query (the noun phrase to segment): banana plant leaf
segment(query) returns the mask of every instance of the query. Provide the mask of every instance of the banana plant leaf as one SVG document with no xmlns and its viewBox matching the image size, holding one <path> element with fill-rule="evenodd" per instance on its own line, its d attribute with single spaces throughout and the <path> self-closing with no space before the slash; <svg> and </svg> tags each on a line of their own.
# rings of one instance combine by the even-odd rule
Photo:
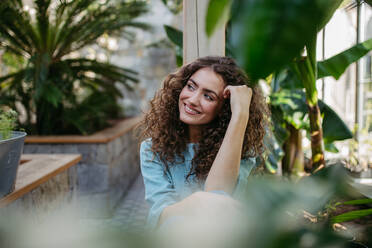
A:
<svg viewBox="0 0 372 248">
<path fill-rule="evenodd" d="M 336 153 L 340 152 L 339 151 L 338 148 L 333 144 L 335 143 L 325 143 L 324 145 L 324 149 L 329 152 Z"/>
<path fill-rule="evenodd" d="M 272 105 L 280 109 L 283 113 L 283 119 L 291 124 L 298 129 L 305 129 L 309 132 L 309 127 L 308 110 L 306 102 L 305 93 L 300 90 L 283 90 L 274 93 L 270 96 L 271 104 Z M 325 144 L 331 144 L 332 142 L 352 138 L 352 133 L 345 123 L 337 114 L 334 110 L 325 103 L 320 100 L 318 102 L 321 114 L 323 117 L 322 127 L 323 129 L 323 138 Z M 331 145 L 328 149 L 334 149 Z"/>
<path fill-rule="evenodd" d="M 323 131 L 323 135 L 324 143 L 327 144 L 331 143 L 334 141 L 349 139 L 353 137 L 351 130 L 347 127 L 346 123 L 342 120 L 332 108 L 321 100 L 319 100 L 318 103 L 321 113 L 323 116 L 323 121 L 322 125 Z"/>
<path fill-rule="evenodd" d="M 350 48 L 328 59 L 317 63 L 318 71 L 318 79 L 323 77 L 330 76 L 334 77 L 337 81 L 349 65 L 355 62 L 361 58 L 369 52 L 372 48 L 372 39 L 369 39 Z"/>
<path fill-rule="evenodd" d="M 364 2 L 365 2 L 370 6 L 372 7 L 372 0 L 364 0 Z"/>
<path fill-rule="evenodd" d="M 283 119 L 289 123 L 297 129 L 309 129 L 308 108 L 304 96 L 303 92 L 298 90 L 296 91 L 285 90 L 281 90 L 281 91 L 271 94 L 270 99 L 271 105 L 278 107 L 283 111 Z"/>
<path fill-rule="evenodd" d="M 274 92 L 279 91 L 279 89 L 295 90 L 299 89 L 303 89 L 304 87 L 303 83 L 294 72 L 290 67 L 287 67 L 282 70 L 278 73 L 276 73 L 271 85 Z"/>
<path fill-rule="evenodd" d="M 266 77 L 274 71 L 278 70 L 290 62 L 294 57 L 298 56 L 305 45 L 329 20 L 338 6 L 343 1 L 339 0 L 322 1 L 306 0 L 262 0 L 258 1 L 252 0 L 234 0 L 231 7 L 231 41 L 233 49 L 233 54 L 235 54 L 239 63 L 246 71 L 253 81 Z M 206 25 L 213 26 L 211 23 Z"/>
</svg>

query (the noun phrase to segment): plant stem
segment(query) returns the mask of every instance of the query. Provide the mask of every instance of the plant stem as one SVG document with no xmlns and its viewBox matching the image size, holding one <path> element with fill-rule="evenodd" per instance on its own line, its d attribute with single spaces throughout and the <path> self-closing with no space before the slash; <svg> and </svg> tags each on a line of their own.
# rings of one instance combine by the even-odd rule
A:
<svg viewBox="0 0 372 248">
<path fill-rule="evenodd" d="M 320 112 L 318 105 L 318 104 L 311 106 L 308 102 L 309 113 L 310 125 L 311 139 L 312 161 L 312 171 L 314 172 L 323 168 L 325 164 L 324 157 L 323 135 Z"/>
<path fill-rule="evenodd" d="M 318 170 L 323 168 L 325 164 L 324 159 L 323 130 L 322 132 L 321 117 L 320 112 L 318 104 L 318 96 L 316 86 L 317 71 L 316 54 L 316 36 L 306 45 L 307 55 L 306 62 L 306 66 L 308 69 L 309 78 L 312 79 L 308 81 L 304 81 L 305 91 L 306 91 L 307 103 L 309 109 L 310 129 L 311 140 L 312 160 L 312 171 L 314 172 Z"/>
<path fill-rule="evenodd" d="M 291 125 L 292 124 L 287 123 L 285 128 L 289 131 L 290 135 L 283 145 L 283 149 L 285 150 L 285 154 L 282 160 L 282 165 L 283 173 L 289 175 L 293 174 L 296 175 L 301 175 L 304 171 L 304 156 L 302 148 L 302 136 L 300 131 Z"/>
</svg>

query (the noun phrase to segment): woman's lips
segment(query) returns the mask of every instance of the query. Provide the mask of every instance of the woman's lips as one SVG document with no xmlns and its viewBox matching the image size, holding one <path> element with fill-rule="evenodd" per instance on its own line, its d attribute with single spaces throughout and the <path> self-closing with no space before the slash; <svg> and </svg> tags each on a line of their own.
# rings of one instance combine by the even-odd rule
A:
<svg viewBox="0 0 372 248">
<path fill-rule="evenodd" d="M 188 105 L 184 104 L 184 108 L 186 113 L 193 115 L 199 114 L 201 113 L 189 107 Z"/>
</svg>

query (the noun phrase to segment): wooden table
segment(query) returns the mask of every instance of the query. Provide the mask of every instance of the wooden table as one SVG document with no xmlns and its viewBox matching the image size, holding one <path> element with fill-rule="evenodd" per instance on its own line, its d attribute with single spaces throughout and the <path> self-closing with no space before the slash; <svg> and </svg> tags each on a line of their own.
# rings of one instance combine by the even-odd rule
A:
<svg viewBox="0 0 372 248">
<path fill-rule="evenodd" d="M 3 207 L 14 201 L 60 173 L 77 164 L 81 159 L 81 154 L 23 154 L 21 157 L 21 163 L 18 169 L 16 182 L 15 186 L 15 190 L 11 193 L 0 199 L 0 207 Z"/>
</svg>

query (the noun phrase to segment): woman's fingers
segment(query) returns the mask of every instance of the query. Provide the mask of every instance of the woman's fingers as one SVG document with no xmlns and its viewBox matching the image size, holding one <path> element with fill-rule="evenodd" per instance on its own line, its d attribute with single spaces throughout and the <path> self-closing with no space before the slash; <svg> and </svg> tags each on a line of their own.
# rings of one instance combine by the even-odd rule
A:
<svg viewBox="0 0 372 248">
<path fill-rule="evenodd" d="M 229 85 L 224 88 L 223 94 L 224 98 L 230 98 L 230 105 L 232 113 L 237 115 L 240 116 L 241 114 L 245 115 L 245 116 L 249 114 L 249 108 L 252 96 L 252 89 L 245 85 L 233 86 Z"/>
</svg>

